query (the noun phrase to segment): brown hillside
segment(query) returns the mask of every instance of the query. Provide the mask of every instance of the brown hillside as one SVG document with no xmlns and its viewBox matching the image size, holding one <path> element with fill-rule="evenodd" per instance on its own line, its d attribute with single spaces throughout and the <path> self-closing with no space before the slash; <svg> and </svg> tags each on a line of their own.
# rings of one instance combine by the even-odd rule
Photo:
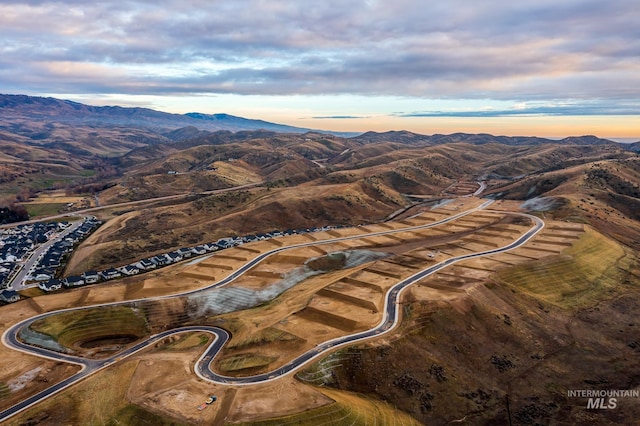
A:
<svg viewBox="0 0 640 426">
<path fill-rule="evenodd" d="M 631 245 L 640 240 L 637 227 L 626 219 L 637 217 L 635 192 L 638 184 L 637 155 L 596 146 L 536 146 L 529 148 L 521 146 L 454 144 L 434 147 L 397 149 L 393 144 L 368 145 L 364 147 L 373 158 L 352 168 L 343 162 L 327 164 L 312 162 L 284 148 L 287 144 L 297 147 L 300 136 L 288 135 L 277 138 L 263 138 L 222 146 L 198 146 L 172 152 L 164 159 L 141 166 L 120 184 L 103 192 L 100 197 L 103 203 L 119 202 L 180 193 L 205 191 L 267 180 L 268 190 L 243 191 L 237 195 L 193 196 L 197 199 L 145 210 L 125 210 L 112 221 L 130 223 L 131 227 L 111 226 L 100 232 L 102 244 L 74 255 L 73 265 L 110 266 L 117 262 L 121 264 L 157 252 L 214 240 L 228 235 L 242 235 L 273 230 L 334 224 L 354 224 L 379 220 L 411 203 L 403 194 L 421 195 L 435 198 L 458 182 L 471 182 L 460 187 L 461 191 L 473 192 L 478 186 L 472 182 L 474 176 L 487 175 L 501 160 L 511 165 L 516 157 L 531 170 L 533 165 L 544 167 L 539 172 L 509 180 L 490 180 L 486 193 L 501 198 L 523 200 L 538 197 L 554 197 L 559 200 L 549 214 L 559 218 L 589 223 Z M 143 172 L 170 168 L 182 169 L 176 174 L 151 174 Z M 631 157 L 626 160 L 591 160 L 601 155 Z M 302 138 L 304 143 L 318 144 L 318 139 Z M 71 266 L 67 273 L 80 270 Z"/>
</svg>

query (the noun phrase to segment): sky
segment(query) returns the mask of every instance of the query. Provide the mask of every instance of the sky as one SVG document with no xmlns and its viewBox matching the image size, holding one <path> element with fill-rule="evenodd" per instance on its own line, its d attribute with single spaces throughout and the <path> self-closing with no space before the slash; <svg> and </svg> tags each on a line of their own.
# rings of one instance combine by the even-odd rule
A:
<svg viewBox="0 0 640 426">
<path fill-rule="evenodd" d="M 407 130 L 425 134 L 462 132 L 557 137 L 590 134 L 621 140 L 640 141 L 640 5 L 638 0 L 347 0 L 102 0 L 94 3 L 83 0 L 0 0 L 0 93 L 55 97 L 95 105 L 141 106 L 174 113 L 225 113 L 308 128 L 342 131 Z"/>
</svg>

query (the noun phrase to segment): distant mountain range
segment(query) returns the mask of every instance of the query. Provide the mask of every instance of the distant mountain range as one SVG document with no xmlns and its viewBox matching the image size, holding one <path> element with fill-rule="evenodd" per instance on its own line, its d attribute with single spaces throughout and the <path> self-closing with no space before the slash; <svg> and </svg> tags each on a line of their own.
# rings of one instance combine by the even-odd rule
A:
<svg viewBox="0 0 640 426">
<path fill-rule="evenodd" d="M 5 121 L 43 121 L 68 125 L 101 127 L 110 126 L 144 128 L 157 133 L 165 133 L 184 128 L 192 127 L 202 131 L 216 131 L 225 130 L 234 132 L 245 130 L 266 130 L 281 133 L 305 133 L 313 129 L 302 128 L 240 117 L 227 114 L 204 114 L 195 112 L 184 114 L 173 114 L 146 108 L 132 108 L 116 106 L 91 106 L 67 100 L 21 95 L 0 94 L 0 129 Z M 354 136 L 359 133 L 331 132 L 324 132 L 342 136 Z"/>
<path fill-rule="evenodd" d="M 98 129 L 128 128 L 135 129 L 142 129 L 160 137 L 175 141 L 189 139 L 203 136 L 210 132 L 223 131 L 237 132 L 241 131 L 264 130 L 279 133 L 304 133 L 312 131 L 353 138 L 361 143 L 394 142 L 408 144 L 436 144 L 462 142 L 477 144 L 496 143 L 511 145 L 534 145 L 544 143 L 569 143 L 583 145 L 610 143 L 616 142 L 592 136 L 569 137 L 561 140 L 553 140 L 537 137 L 514 137 L 464 133 L 423 135 L 406 131 L 372 132 L 367 133 L 322 131 L 245 118 L 223 113 L 215 114 L 206 114 L 195 112 L 184 114 L 176 114 L 159 111 L 147 108 L 111 106 L 92 106 L 67 100 L 21 95 L 0 94 L 0 132 L 5 131 L 13 135 L 20 135 L 32 140 L 47 140 L 60 125 Z M 640 152 L 640 141 L 632 144 L 624 144 L 628 150 Z"/>
<path fill-rule="evenodd" d="M 552 143 L 557 144 L 588 145 L 614 144 L 624 146 L 626 149 L 638 152 L 640 149 L 640 142 L 625 144 L 621 144 L 617 142 L 591 135 L 579 136 L 577 137 L 573 136 L 557 140 L 550 139 L 532 136 L 496 136 L 489 134 L 479 134 L 457 133 L 446 135 L 442 134 L 422 135 L 406 131 L 391 131 L 387 132 L 366 132 L 351 139 L 363 143 L 393 142 L 412 145 L 419 144 L 424 144 L 437 145 L 449 143 L 457 143 L 461 142 L 479 145 L 490 143 L 496 143 L 513 146 L 526 145 L 536 145 Z"/>
</svg>

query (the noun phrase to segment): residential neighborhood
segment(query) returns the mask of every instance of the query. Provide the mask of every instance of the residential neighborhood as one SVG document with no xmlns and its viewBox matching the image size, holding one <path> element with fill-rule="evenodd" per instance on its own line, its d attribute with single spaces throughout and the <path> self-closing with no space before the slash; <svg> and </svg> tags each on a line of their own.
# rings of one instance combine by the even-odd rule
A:
<svg viewBox="0 0 640 426">
<path fill-rule="evenodd" d="M 22 265 L 35 254 L 38 248 L 48 244 L 45 250 L 41 250 L 36 260 L 24 278 L 23 282 L 25 288 L 36 286 L 46 292 L 50 292 L 107 281 L 156 269 L 185 260 L 193 256 L 198 256 L 247 243 L 281 236 L 326 230 L 332 227 L 289 230 L 223 238 L 213 242 L 190 247 L 185 247 L 139 260 L 133 263 L 98 271 L 86 271 L 80 275 L 63 277 L 65 262 L 77 245 L 100 226 L 101 222 L 93 217 L 87 217 L 76 229 L 61 237 L 61 233 L 72 225 L 68 222 L 45 222 L 18 226 L 0 230 L 0 302 L 11 303 L 20 300 L 20 293 L 10 286 Z"/>
<path fill-rule="evenodd" d="M 12 283 L 17 281 L 21 284 L 31 282 L 44 282 L 55 279 L 57 275 L 61 273 L 66 259 L 76 246 L 92 232 L 100 226 L 101 222 L 94 217 L 88 216 L 83 218 L 81 222 L 71 223 L 66 221 L 56 222 L 41 222 L 30 224 L 23 224 L 13 227 L 0 229 L 0 302 L 15 302 L 21 298 Z"/>
<path fill-rule="evenodd" d="M 19 266 L 19 263 L 27 258 L 37 245 L 41 244 L 49 240 L 50 236 L 66 228 L 70 224 L 67 222 L 50 222 L 46 223 L 38 223 L 30 225 L 21 225 L 11 228 L 0 229 L 0 288 L 6 288 L 9 283 L 9 279 Z"/>
</svg>

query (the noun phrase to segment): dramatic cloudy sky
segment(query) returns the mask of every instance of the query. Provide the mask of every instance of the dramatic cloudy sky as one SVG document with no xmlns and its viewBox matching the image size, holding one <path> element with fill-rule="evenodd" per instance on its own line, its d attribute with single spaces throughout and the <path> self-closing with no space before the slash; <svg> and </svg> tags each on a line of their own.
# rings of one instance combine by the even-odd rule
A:
<svg viewBox="0 0 640 426">
<path fill-rule="evenodd" d="M 640 5 L 637 0 L 392 0 L 105 0 L 97 2 L 82 0 L 0 0 L 0 92 L 52 96 L 98 105 L 144 106 L 171 112 L 221 112 L 315 128 L 356 131 L 406 129 L 429 134 L 459 131 L 564 136 L 571 134 L 595 134 L 606 137 L 640 139 Z"/>
</svg>

